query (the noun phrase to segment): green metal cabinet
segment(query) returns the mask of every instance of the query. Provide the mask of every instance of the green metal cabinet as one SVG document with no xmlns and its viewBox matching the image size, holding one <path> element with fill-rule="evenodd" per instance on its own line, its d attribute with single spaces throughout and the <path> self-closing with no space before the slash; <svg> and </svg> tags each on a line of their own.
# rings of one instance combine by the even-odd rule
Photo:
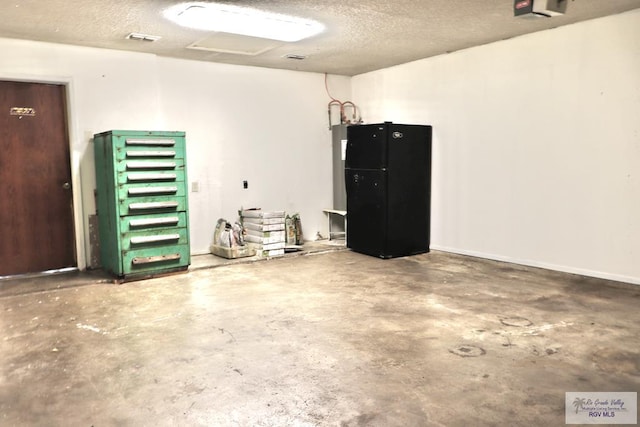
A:
<svg viewBox="0 0 640 427">
<path fill-rule="evenodd" d="M 104 270 L 121 279 L 144 277 L 187 269 L 190 263 L 185 136 L 185 132 L 139 131 L 112 130 L 94 135 L 95 162 L 101 263 Z"/>
</svg>

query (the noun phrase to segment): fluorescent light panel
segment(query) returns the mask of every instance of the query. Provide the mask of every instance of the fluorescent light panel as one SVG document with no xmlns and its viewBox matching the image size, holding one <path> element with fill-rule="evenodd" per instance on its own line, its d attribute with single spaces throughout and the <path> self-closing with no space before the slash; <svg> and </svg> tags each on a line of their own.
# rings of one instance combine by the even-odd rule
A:
<svg viewBox="0 0 640 427">
<path fill-rule="evenodd" d="M 289 42 L 295 42 L 318 34 L 324 30 L 324 26 L 316 21 L 285 15 L 261 11 L 256 9 L 211 3 L 194 2 L 177 5 L 165 10 L 164 17 L 182 26 L 200 30 L 222 32 Z"/>
</svg>

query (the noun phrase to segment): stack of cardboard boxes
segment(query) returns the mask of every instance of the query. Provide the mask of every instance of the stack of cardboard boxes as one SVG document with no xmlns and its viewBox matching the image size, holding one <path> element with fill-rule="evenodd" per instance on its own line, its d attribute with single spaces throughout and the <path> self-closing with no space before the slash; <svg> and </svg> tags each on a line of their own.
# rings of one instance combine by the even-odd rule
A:
<svg viewBox="0 0 640 427">
<path fill-rule="evenodd" d="M 285 229 L 285 211 L 263 211 L 259 209 L 240 210 L 240 216 L 242 224 L 245 230 L 245 241 L 256 249 L 256 255 L 263 257 L 272 257 L 284 255 L 286 238 Z"/>
</svg>

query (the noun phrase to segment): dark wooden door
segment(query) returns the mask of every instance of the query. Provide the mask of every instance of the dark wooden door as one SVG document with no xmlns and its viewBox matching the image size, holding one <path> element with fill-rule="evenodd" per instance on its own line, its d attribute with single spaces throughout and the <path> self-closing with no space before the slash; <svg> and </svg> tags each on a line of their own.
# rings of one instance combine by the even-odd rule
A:
<svg viewBox="0 0 640 427">
<path fill-rule="evenodd" d="M 65 87 L 61 85 L 0 81 L 0 276 L 37 272 L 76 266 L 69 146 L 66 112 Z"/>
</svg>

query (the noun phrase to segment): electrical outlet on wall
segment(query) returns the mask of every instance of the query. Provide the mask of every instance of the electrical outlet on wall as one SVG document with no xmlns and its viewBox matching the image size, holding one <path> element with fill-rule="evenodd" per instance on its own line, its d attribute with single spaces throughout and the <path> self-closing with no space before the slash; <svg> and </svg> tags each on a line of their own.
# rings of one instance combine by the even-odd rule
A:
<svg viewBox="0 0 640 427">
<path fill-rule="evenodd" d="M 194 192 L 198 192 L 199 190 L 199 182 L 197 181 L 193 181 L 191 184 L 191 191 Z"/>
</svg>

